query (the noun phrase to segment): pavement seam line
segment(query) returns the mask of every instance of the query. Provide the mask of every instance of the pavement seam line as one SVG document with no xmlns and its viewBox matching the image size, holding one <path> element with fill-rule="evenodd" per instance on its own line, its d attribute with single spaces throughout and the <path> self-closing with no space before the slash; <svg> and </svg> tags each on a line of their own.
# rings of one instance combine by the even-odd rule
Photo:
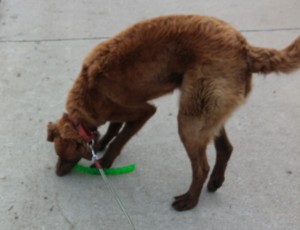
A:
<svg viewBox="0 0 300 230">
<path fill-rule="evenodd" d="M 110 38 L 112 37 L 106 36 L 100 36 L 98 37 L 91 37 L 67 38 L 39 39 L 30 39 L 10 40 L 1 40 L 0 38 L 0 43 L 32 43 L 51 42 L 55 42 L 74 41 L 80 41 L 99 40 L 105 40 Z M 299 31 L 300 29 L 300 27 L 294 27 L 292 28 L 283 28 L 263 29 L 246 29 L 238 30 L 242 33 L 254 33 L 271 32 L 275 32 L 294 31 Z"/>
</svg>

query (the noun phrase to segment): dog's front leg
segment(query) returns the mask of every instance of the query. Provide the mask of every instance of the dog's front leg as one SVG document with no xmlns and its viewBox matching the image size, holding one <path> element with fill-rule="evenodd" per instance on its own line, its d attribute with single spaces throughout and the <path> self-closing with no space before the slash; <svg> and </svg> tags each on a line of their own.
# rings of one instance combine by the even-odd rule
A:
<svg viewBox="0 0 300 230">
<path fill-rule="evenodd" d="M 110 144 L 105 154 L 101 160 L 101 163 L 104 168 L 109 168 L 112 164 L 115 159 L 120 153 L 123 147 L 130 139 L 133 135 L 137 133 L 151 116 L 155 113 L 156 109 L 154 106 L 147 103 L 136 107 L 121 107 L 117 110 L 111 120 L 125 121 L 126 122 L 124 127 L 121 131 L 116 137 Z"/>
<path fill-rule="evenodd" d="M 109 125 L 108 129 L 104 136 L 98 141 L 96 142 L 94 147 L 95 151 L 103 151 L 106 147 L 119 132 L 120 129 L 122 128 L 123 124 L 122 122 L 111 122 Z"/>
</svg>

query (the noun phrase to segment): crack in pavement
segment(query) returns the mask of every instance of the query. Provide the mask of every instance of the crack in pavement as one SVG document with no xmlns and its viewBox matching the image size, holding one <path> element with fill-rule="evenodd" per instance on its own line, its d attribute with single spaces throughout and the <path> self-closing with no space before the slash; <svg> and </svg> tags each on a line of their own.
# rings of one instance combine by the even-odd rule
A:
<svg viewBox="0 0 300 230">
<path fill-rule="evenodd" d="M 70 229 L 75 229 L 76 224 L 75 226 L 66 216 L 62 210 L 62 209 L 59 202 L 57 196 L 58 198 L 58 193 L 56 193 L 55 196 L 55 202 L 58 208 L 59 213 L 60 212 L 66 223 L 68 223 L 70 227 L 69 229 L 72 230 Z"/>
</svg>

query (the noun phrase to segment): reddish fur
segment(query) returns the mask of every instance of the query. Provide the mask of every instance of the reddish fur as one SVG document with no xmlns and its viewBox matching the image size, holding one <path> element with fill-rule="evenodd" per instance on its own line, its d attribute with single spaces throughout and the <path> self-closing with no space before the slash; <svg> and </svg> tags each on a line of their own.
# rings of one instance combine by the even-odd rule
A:
<svg viewBox="0 0 300 230">
<path fill-rule="evenodd" d="M 259 48 L 255 47 L 248 47 L 248 55 L 250 66 L 251 72 L 258 72 L 266 74 L 273 72 L 280 72 L 287 73 L 291 72 L 300 68 L 300 37 L 291 44 L 291 45 L 284 49 L 280 51 L 272 49 Z"/>
<path fill-rule="evenodd" d="M 192 183 L 187 193 L 175 198 L 173 205 L 176 210 L 184 210 L 191 209 L 197 204 L 202 187 L 208 174 L 209 168 L 205 153 L 206 147 L 210 140 L 214 139 L 217 155 L 217 160 L 208 185 L 209 191 L 215 191 L 223 184 L 226 165 L 232 151 L 232 147 L 227 137 L 224 127 L 225 122 L 238 106 L 244 103 L 246 98 L 251 90 L 251 76 L 253 72 L 267 73 L 274 72 L 283 72 L 287 73 L 300 68 L 300 38 L 282 51 L 272 49 L 258 48 L 250 46 L 241 34 L 223 21 L 211 17 L 199 16 L 189 16 L 178 15 L 157 18 L 140 22 L 117 35 L 111 39 L 102 43 L 95 47 L 85 60 L 80 74 L 68 95 L 66 107 L 69 114 L 87 127 L 94 128 L 110 121 L 108 132 L 101 140 L 96 143 L 95 149 L 103 149 L 109 144 L 108 148 L 101 162 L 103 167 L 110 167 L 116 157 L 120 154 L 121 150 L 126 143 L 144 124 L 155 112 L 155 107 L 147 102 L 171 92 L 178 87 L 181 92 L 178 119 L 180 137 L 185 147 L 192 164 L 193 174 Z M 87 148 L 82 141 L 75 128 L 71 126 L 68 120 L 63 117 L 56 124 L 50 123 L 48 129 L 48 140 L 54 141 L 59 159 L 57 170 L 57 175 L 63 175 L 69 172 L 73 163 L 79 161 L 81 157 L 90 158 Z"/>
</svg>

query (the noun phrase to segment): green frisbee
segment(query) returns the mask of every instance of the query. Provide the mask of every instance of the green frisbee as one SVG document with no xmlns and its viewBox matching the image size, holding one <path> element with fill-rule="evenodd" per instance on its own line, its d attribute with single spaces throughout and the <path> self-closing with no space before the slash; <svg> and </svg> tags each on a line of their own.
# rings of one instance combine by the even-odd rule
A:
<svg viewBox="0 0 300 230">
<path fill-rule="evenodd" d="M 126 166 L 116 168 L 112 168 L 104 169 L 105 174 L 108 175 L 118 175 L 130 173 L 134 171 L 135 169 L 135 164 L 131 164 Z M 98 169 L 97 168 L 93 168 L 76 164 L 73 168 L 75 170 L 84 173 L 94 175 L 100 175 L 100 173 Z"/>
</svg>

